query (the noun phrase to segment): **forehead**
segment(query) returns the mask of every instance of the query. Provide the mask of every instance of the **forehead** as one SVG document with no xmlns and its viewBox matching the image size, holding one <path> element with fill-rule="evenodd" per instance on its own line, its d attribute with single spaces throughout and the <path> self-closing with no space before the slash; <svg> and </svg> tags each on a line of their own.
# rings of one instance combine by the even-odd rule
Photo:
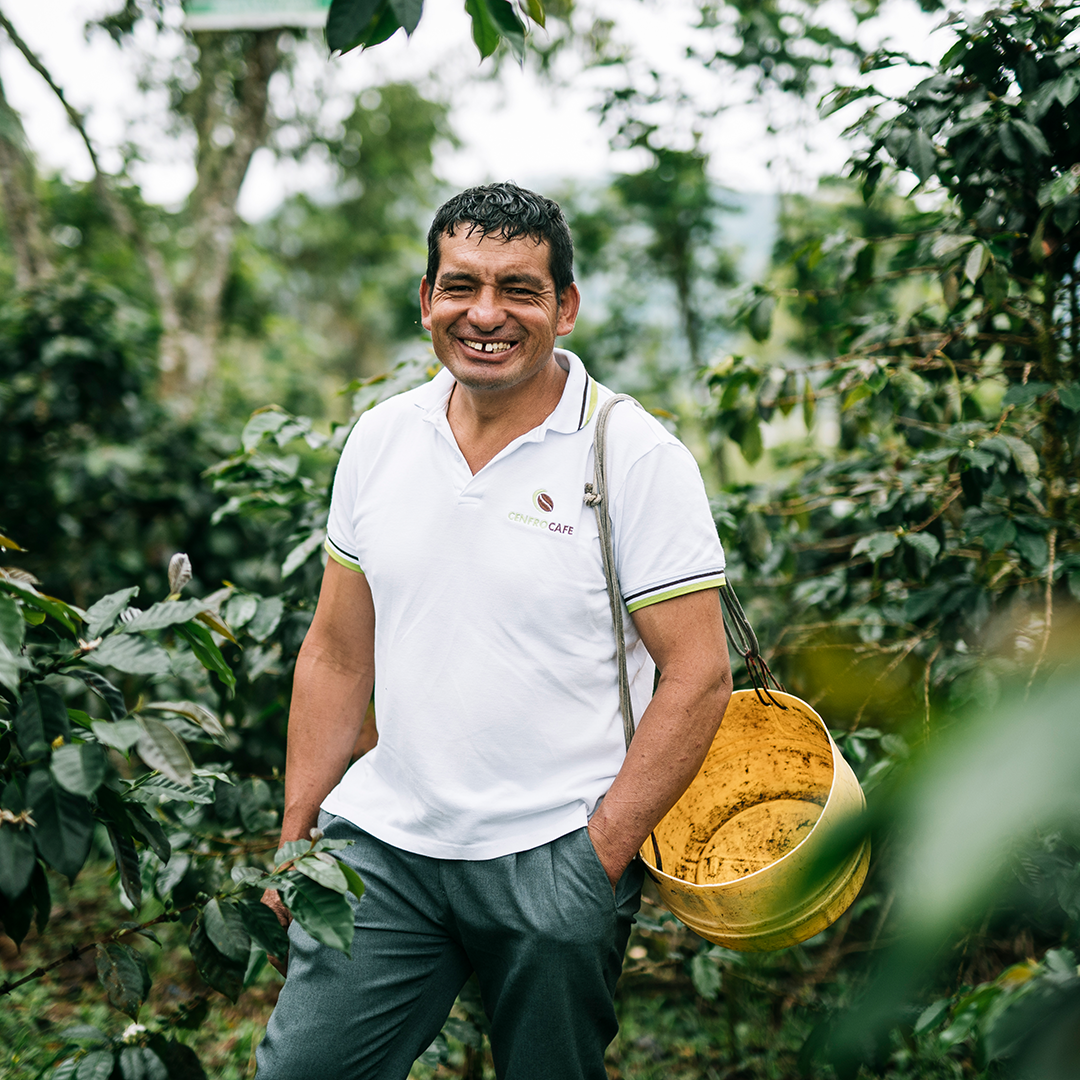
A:
<svg viewBox="0 0 1080 1080">
<path fill-rule="evenodd" d="M 438 279 L 450 274 L 465 274 L 482 278 L 518 276 L 540 279 L 547 285 L 553 284 L 550 268 L 550 246 L 547 241 L 527 236 L 521 236 L 508 240 L 497 234 L 481 235 L 478 230 L 469 235 L 469 223 L 458 223 L 453 236 L 443 232 L 439 239 L 439 257 Z"/>
</svg>

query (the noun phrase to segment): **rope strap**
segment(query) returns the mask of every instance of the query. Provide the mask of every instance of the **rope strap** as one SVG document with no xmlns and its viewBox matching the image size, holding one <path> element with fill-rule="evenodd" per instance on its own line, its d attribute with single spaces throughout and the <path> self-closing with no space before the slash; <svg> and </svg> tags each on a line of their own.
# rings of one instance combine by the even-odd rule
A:
<svg viewBox="0 0 1080 1080">
<path fill-rule="evenodd" d="M 585 485 L 584 503 L 594 508 L 597 518 L 602 559 L 617 650 L 619 695 L 625 742 L 628 749 L 635 729 L 627 669 L 624 624 L 624 610 L 614 557 L 611 522 L 608 506 L 606 463 L 606 434 L 611 410 L 621 401 L 631 402 L 641 408 L 640 404 L 630 395 L 620 394 L 607 399 L 599 409 L 594 434 L 594 481 Z M 727 582 L 719 588 L 722 612 L 732 645 L 743 658 L 755 692 L 762 703 L 786 710 L 786 706 L 772 695 L 770 688 L 783 692 L 784 687 L 771 671 L 760 651 L 758 640 L 732 587 Z"/>
</svg>

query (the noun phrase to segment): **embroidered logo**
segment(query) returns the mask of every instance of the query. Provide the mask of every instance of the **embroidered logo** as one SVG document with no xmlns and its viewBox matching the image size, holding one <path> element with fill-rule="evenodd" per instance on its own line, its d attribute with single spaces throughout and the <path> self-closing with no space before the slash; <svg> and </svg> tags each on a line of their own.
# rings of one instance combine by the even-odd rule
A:
<svg viewBox="0 0 1080 1080">
<path fill-rule="evenodd" d="M 536 508 L 545 513 L 550 513 L 554 508 L 554 502 L 551 496 L 542 488 L 533 493 L 533 503 Z"/>
</svg>

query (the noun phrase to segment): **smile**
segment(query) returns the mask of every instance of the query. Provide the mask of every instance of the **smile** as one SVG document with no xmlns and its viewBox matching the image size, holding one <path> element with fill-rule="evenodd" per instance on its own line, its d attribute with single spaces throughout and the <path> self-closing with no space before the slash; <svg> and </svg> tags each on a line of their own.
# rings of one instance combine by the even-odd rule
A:
<svg viewBox="0 0 1080 1080">
<path fill-rule="evenodd" d="M 461 339 L 463 344 L 472 349 L 488 353 L 497 353 L 506 351 L 513 347 L 515 343 L 511 342 L 480 342 L 467 339 Z"/>
</svg>

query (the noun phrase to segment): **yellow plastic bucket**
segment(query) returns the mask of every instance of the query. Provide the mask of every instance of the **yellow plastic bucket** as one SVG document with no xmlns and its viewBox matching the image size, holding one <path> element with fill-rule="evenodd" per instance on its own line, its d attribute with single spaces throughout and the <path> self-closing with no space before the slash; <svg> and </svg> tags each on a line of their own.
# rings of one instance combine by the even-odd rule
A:
<svg viewBox="0 0 1080 1080">
<path fill-rule="evenodd" d="M 735 691 L 705 762 L 691 785 L 654 831 L 659 861 L 650 838 L 640 850 L 667 908 L 702 938 L 738 951 L 772 951 L 808 939 L 835 921 L 852 903 L 866 877 L 870 848 L 868 840 L 824 871 L 819 864 L 833 828 L 862 811 L 866 802 L 858 782 L 818 714 L 803 700 L 782 692 L 772 694 L 786 709 L 764 704 L 754 691 Z"/>
</svg>

